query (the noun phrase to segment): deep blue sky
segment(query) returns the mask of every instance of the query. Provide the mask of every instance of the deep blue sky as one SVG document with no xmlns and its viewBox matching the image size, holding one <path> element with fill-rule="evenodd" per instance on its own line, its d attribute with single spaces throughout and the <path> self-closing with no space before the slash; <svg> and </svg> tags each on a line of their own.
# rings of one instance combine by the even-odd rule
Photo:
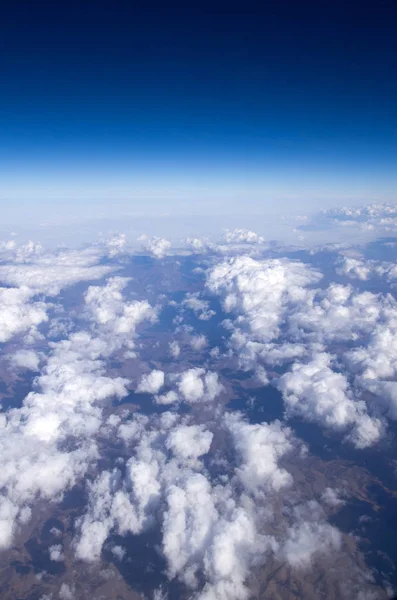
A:
<svg viewBox="0 0 397 600">
<path fill-rule="evenodd" d="M 236 210 L 243 197 L 254 212 L 275 201 L 304 207 L 305 203 L 326 205 L 397 198 L 397 12 L 396 2 L 277 1 L 235 5 L 214 3 L 212 9 L 203 4 L 138 8 L 143 2 L 14 2 L 2 6 L 0 40 L 0 197 L 2 203 L 88 201 L 117 199 L 131 204 L 162 203 L 170 210 L 190 210 L 194 202 L 222 202 L 232 191 Z"/>
</svg>

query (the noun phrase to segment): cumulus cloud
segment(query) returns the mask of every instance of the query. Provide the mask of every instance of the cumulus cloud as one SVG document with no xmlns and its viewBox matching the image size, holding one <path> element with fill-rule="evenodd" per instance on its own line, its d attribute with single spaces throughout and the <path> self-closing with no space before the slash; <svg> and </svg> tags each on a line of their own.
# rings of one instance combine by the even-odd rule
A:
<svg viewBox="0 0 397 600">
<path fill-rule="evenodd" d="M 305 502 L 293 478 L 305 449 L 288 426 L 282 421 L 251 423 L 240 413 L 226 411 L 229 398 L 209 359 L 217 357 L 223 378 L 227 376 L 228 360 L 237 357 L 241 366 L 251 368 L 262 385 L 277 385 L 283 396 L 286 418 L 297 416 L 342 434 L 358 448 L 373 445 L 384 431 L 384 418 L 397 415 L 397 344 L 396 305 L 393 298 L 367 292 L 357 293 L 352 285 L 322 284 L 322 274 L 303 262 L 286 259 L 254 259 L 245 255 L 225 260 L 206 254 L 207 290 L 219 296 L 229 318 L 224 322 L 229 348 L 205 353 L 205 368 L 194 366 L 203 355 L 182 352 L 177 341 L 157 343 L 155 363 L 147 359 L 145 340 L 137 344 L 139 328 L 157 320 L 159 309 L 142 300 L 127 297 L 134 281 L 127 277 L 113 276 L 103 285 L 90 285 L 82 296 L 85 306 L 71 315 L 70 327 L 58 330 L 57 341 L 44 340 L 28 349 L 7 348 L 6 357 L 14 368 L 38 371 L 32 390 L 19 407 L 0 414 L 0 451 L 5 466 L 0 473 L 0 547 L 8 549 L 20 528 L 30 519 L 33 506 L 38 500 L 57 501 L 76 483 L 83 483 L 89 501 L 76 521 L 73 548 L 79 560 L 99 561 L 104 547 L 119 561 L 127 559 L 127 548 L 108 539 L 110 535 L 139 535 L 153 527 L 160 536 L 157 551 L 163 555 L 169 580 L 178 579 L 196 600 L 238 600 L 251 597 L 246 580 L 269 558 L 299 569 L 310 567 L 320 555 L 341 551 L 341 533 L 329 524 L 318 502 Z M 32 274 L 22 307 L 38 310 L 35 324 L 33 313 L 3 337 L 33 330 L 52 316 L 38 294 L 54 294 L 67 285 L 105 276 L 97 256 L 115 256 L 124 250 L 124 238 L 116 237 L 106 250 L 100 246 L 82 253 L 61 251 L 51 257 L 41 249 L 27 248 L 15 265 Z M 137 357 L 120 372 L 142 373 L 135 390 L 153 395 L 158 407 L 151 415 L 114 405 L 131 390 L 131 381 L 120 375 L 118 360 L 136 350 Z M 203 292 L 185 292 L 178 312 L 192 310 L 202 322 L 213 316 Z M 254 232 L 230 232 L 228 243 L 260 246 L 264 243 Z M 184 343 L 200 351 L 207 345 L 207 338 L 186 327 Z M 320 500 L 331 509 L 342 504 L 340 489 L 325 488 Z M 55 543 L 48 550 L 51 560 L 64 560 L 62 544 Z M 161 258 L 170 248 L 157 238 L 150 252 Z M 58 595 L 66 600 L 77 595 L 74 588 L 64 585 Z M 8 285 L 19 286 L 21 273 L 8 271 Z M 112 440 L 112 452 L 98 462 L 107 439 Z M 168 358 L 163 368 L 158 357 L 163 348 Z M 32 272 L 43 278 L 34 285 Z M 50 282 L 54 267 L 60 272 Z M 3 252 L 16 252 L 14 245 Z M 8 289 L 23 291 L 23 286 Z M 176 406 L 183 402 L 194 406 Z"/>
<path fill-rule="evenodd" d="M 396 308 L 391 306 L 386 320 L 375 327 L 367 343 L 345 353 L 344 358 L 348 366 L 355 375 L 354 383 L 359 390 L 369 391 L 372 395 L 372 403 L 384 414 L 393 419 L 397 419 L 397 384 L 395 380 L 397 373 L 397 329 Z"/>
<path fill-rule="evenodd" d="M 305 288 L 321 280 L 322 275 L 301 262 L 275 259 L 260 261 L 247 256 L 240 256 L 220 263 L 208 272 L 207 285 L 211 292 L 221 295 L 225 312 L 238 312 L 241 316 L 235 337 L 237 343 L 239 335 L 244 335 L 244 329 L 251 336 L 253 341 L 262 342 L 270 342 L 279 336 L 284 313 L 298 302 L 302 302 L 311 292 Z"/>
<path fill-rule="evenodd" d="M 127 236 L 123 233 L 115 233 L 108 238 L 104 240 L 104 244 L 107 248 L 109 257 L 113 258 L 124 252 L 126 248 L 127 242 Z"/>
<path fill-rule="evenodd" d="M 133 338 L 135 337 L 137 327 L 144 321 L 154 322 L 157 318 L 157 310 L 150 305 L 148 301 L 144 300 L 140 301 L 135 300 L 126 302 L 123 296 L 123 291 L 131 279 L 123 277 L 112 277 L 107 282 L 106 286 L 90 286 L 85 294 L 85 301 L 88 313 L 93 321 L 101 330 L 101 336 L 107 336 L 110 347 L 120 344 L 121 338 L 125 346 L 131 350 L 134 346 Z"/>
<path fill-rule="evenodd" d="M 75 594 L 74 587 L 65 583 L 62 583 L 60 588 L 59 595 L 59 599 L 62 600 L 74 600 L 75 598 Z"/>
<path fill-rule="evenodd" d="M 278 382 L 278 386 L 283 395 L 287 416 L 299 416 L 309 421 L 316 422 L 327 428 L 342 431 L 351 430 L 349 436 L 351 440 L 359 449 L 374 444 L 382 434 L 382 423 L 378 418 L 369 416 L 365 402 L 355 399 L 350 389 L 346 377 L 341 373 L 334 371 L 331 366 L 332 358 L 328 353 L 318 353 L 307 363 L 295 363 L 290 371 L 284 374 Z"/>
<path fill-rule="evenodd" d="M 64 560 L 63 546 L 61 544 L 57 544 L 49 547 L 49 552 L 50 560 L 56 562 L 63 562 Z"/>
<path fill-rule="evenodd" d="M 38 295 L 57 296 L 63 288 L 76 284 L 81 281 L 90 281 L 102 278 L 112 270 L 109 266 L 99 265 L 100 256 L 97 250 L 88 249 L 80 251 L 60 251 L 56 253 L 45 253 L 30 241 L 26 246 L 20 247 L 13 257 L 8 257 L 6 264 L 0 264 L 0 281 L 4 283 L 9 287 L 0 288 L 0 342 L 5 342 L 15 335 L 28 332 L 27 341 L 37 338 L 39 325 L 48 321 L 48 304 L 44 302 L 42 298 L 36 299 Z"/>
<path fill-rule="evenodd" d="M 255 232 L 247 229 L 235 229 L 233 230 L 226 230 L 224 237 L 226 242 L 230 244 L 264 244 L 264 237 L 260 236 Z"/>
<path fill-rule="evenodd" d="M 182 398 L 189 403 L 213 401 L 223 390 L 223 386 L 219 381 L 218 374 L 210 371 L 206 372 L 205 369 L 199 368 L 193 368 L 186 371 L 180 375 L 178 383 L 178 390 Z"/>
<path fill-rule="evenodd" d="M 148 375 L 143 375 L 138 384 L 136 392 L 153 394 L 157 394 L 164 384 L 165 376 L 164 372 L 159 370 L 152 370 Z"/>
<path fill-rule="evenodd" d="M 393 263 L 384 261 L 366 260 L 357 258 L 353 258 L 348 256 L 344 256 L 337 260 L 336 266 L 336 270 L 338 274 L 354 279 L 365 281 L 372 277 L 384 278 L 390 282 L 397 280 L 397 266 Z"/>
<path fill-rule="evenodd" d="M 345 504 L 345 501 L 340 497 L 341 495 L 341 490 L 339 489 L 335 489 L 328 487 L 326 487 L 321 497 L 324 503 L 332 507 L 336 507 Z"/>
<path fill-rule="evenodd" d="M 128 342 L 133 338 L 136 324 L 146 318 L 152 319 L 153 313 L 145 302 L 143 308 L 127 302 L 125 307 L 110 313 L 112 343 L 109 343 L 109 321 L 101 318 L 102 312 L 98 312 L 98 318 L 92 325 L 94 332 L 76 331 L 63 340 L 49 343 L 50 353 L 41 372 L 35 381 L 35 388 L 25 398 L 21 408 L 13 408 L 0 415 L 0 452 L 7 467 L 0 472 L 0 485 L 2 492 L 0 503 L 0 547 L 9 547 L 17 528 L 29 518 L 31 505 L 39 497 L 50 500 L 60 499 L 65 491 L 76 483 L 98 456 L 98 452 L 95 437 L 102 424 L 102 406 L 106 400 L 113 397 L 121 398 L 127 395 L 128 380 L 121 377 L 108 377 L 105 372 L 105 361 L 115 349 L 120 348 L 127 342 L 124 333 L 128 333 Z M 114 280 L 108 283 L 110 290 L 102 290 L 105 299 L 114 291 Z M 88 305 L 97 296 L 92 289 L 86 300 Z M 127 317 L 128 327 L 122 321 Z M 117 298 L 122 306 L 123 298 Z M 90 317 L 95 320 L 95 311 Z"/>
<path fill-rule="evenodd" d="M 198 334 L 200 335 L 195 335 L 191 336 L 189 341 L 191 346 L 193 350 L 197 351 L 201 351 L 202 350 L 206 347 L 208 342 L 206 336 L 202 335 L 204 334 Z"/>
<path fill-rule="evenodd" d="M 174 358 L 178 358 L 180 354 L 180 347 L 178 343 L 179 342 L 173 341 L 169 343 L 169 351 L 172 357 Z"/>
<path fill-rule="evenodd" d="M 301 229 L 327 229 L 331 227 L 340 227 L 357 228 L 362 232 L 368 231 L 380 233 L 395 232 L 397 228 L 397 209 L 396 205 L 384 203 L 374 203 L 368 205 L 353 207 L 345 207 L 330 209 L 322 211 L 309 221 L 307 225 L 302 226 Z"/>
<path fill-rule="evenodd" d="M 205 321 L 211 319 L 215 315 L 215 311 L 211 310 L 209 302 L 200 298 L 200 293 L 187 293 L 185 298 L 182 303 L 182 307 L 183 306 L 190 309 L 196 313 L 199 319 Z"/>
<path fill-rule="evenodd" d="M 259 424 L 248 424 L 239 414 L 225 414 L 225 425 L 233 437 L 233 443 L 239 456 L 240 466 L 237 471 L 239 477 L 245 488 L 252 492 L 257 490 L 270 489 L 278 491 L 292 483 L 292 477 L 286 470 L 279 467 L 279 461 L 281 457 L 291 451 L 294 447 L 292 440 L 292 431 L 284 426 L 278 421 L 269 424 L 265 423 Z"/>
<path fill-rule="evenodd" d="M 313 559 L 322 554 L 334 553 L 340 550 L 342 543 L 342 537 L 340 531 L 323 520 L 323 514 L 321 508 L 316 501 L 311 501 L 305 506 L 295 508 L 295 518 L 298 520 L 287 530 L 287 538 L 285 542 L 281 544 L 278 553 L 279 558 L 287 560 L 290 565 L 296 568 L 306 568 L 311 566 Z"/>
<path fill-rule="evenodd" d="M 162 533 L 161 551 L 167 563 L 167 574 L 170 579 L 177 577 L 196 593 L 194 597 L 202 599 L 223 598 L 236 599 L 247 598 L 249 593 L 244 583 L 253 564 L 265 560 L 268 553 L 277 551 L 279 545 L 272 536 L 261 533 L 258 521 L 259 515 L 271 517 L 270 506 L 263 511 L 257 509 L 252 499 L 260 492 L 276 493 L 291 483 L 291 477 L 277 462 L 293 448 L 292 432 L 277 422 L 273 424 L 250 425 L 239 415 L 225 415 L 224 428 L 230 435 L 236 454 L 235 473 L 222 484 L 213 484 L 200 459 L 210 451 L 213 434 L 203 425 L 187 424 L 177 414 L 164 413 L 160 416 L 146 417 L 136 415 L 130 423 L 120 426 L 120 433 L 134 454 L 126 463 L 125 476 L 118 470 L 102 473 L 90 487 L 89 508 L 78 524 L 79 535 L 76 541 L 76 554 L 86 561 L 98 560 L 107 536 L 113 531 L 122 535 L 128 532 L 137 534 L 154 525 L 160 525 Z"/>
<path fill-rule="evenodd" d="M 171 242 L 166 239 L 158 237 L 150 237 L 146 235 L 142 235 L 139 239 L 141 243 L 144 250 L 156 258 L 160 259 L 165 257 L 171 248 Z"/>
<path fill-rule="evenodd" d="M 37 371 L 39 367 L 40 357 L 38 353 L 31 350 L 20 350 L 10 356 L 10 361 L 13 366 L 18 368 L 22 370 L 26 369 L 27 370 Z"/>
<path fill-rule="evenodd" d="M 46 310 L 47 306 L 45 302 L 41 301 L 31 301 L 35 294 L 26 285 L 19 288 L 12 287 L 10 288 L 0 288 L 0 342 L 6 342 L 18 333 L 29 332 L 34 335 L 39 325 L 48 321 L 48 316 Z"/>
<path fill-rule="evenodd" d="M 392 379 L 397 372 L 394 366 L 394 325 L 397 303 L 391 295 L 376 294 L 368 291 L 358 292 L 350 285 L 333 283 L 321 288 L 313 286 L 321 281 L 321 274 L 300 262 L 287 260 L 255 260 L 249 257 L 237 257 L 222 262 L 208 270 L 207 287 L 221 297 L 225 311 L 236 317 L 225 320 L 223 324 L 229 335 L 228 345 L 237 355 L 240 366 L 254 371 L 263 384 L 275 383 L 283 393 L 287 416 L 295 415 L 336 431 L 343 431 L 358 449 L 377 442 L 385 430 L 385 422 L 379 416 L 379 411 L 390 418 L 395 418 L 396 412 L 397 387 Z M 345 348 L 338 356 L 339 362 L 356 375 L 354 380 L 331 366 L 335 344 L 344 344 Z M 277 381 L 271 376 L 269 367 L 279 366 L 286 367 L 291 362 L 293 367 Z M 362 389 L 374 394 L 374 400 L 362 396 Z M 349 344 L 354 349 L 346 351 Z"/>
</svg>

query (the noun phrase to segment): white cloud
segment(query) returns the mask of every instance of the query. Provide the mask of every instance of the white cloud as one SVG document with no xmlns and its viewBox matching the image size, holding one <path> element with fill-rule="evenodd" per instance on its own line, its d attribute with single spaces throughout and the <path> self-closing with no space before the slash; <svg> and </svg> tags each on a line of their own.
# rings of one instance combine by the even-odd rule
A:
<svg viewBox="0 0 397 600">
<path fill-rule="evenodd" d="M 56 562 L 63 562 L 64 560 L 63 546 L 59 544 L 57 544 L 49 547 L 49 552 L 50 560 Z"/>
<path fill-rule="evenodd" d="M 31 350 L 24 350 L 22 349 L 10 356 L 10 361 L 12 365 L 20 369 L 25 369 L 35 371 L 39 369 L 40 358 L 39 354 Z"/>
<path fill-rule="evenodd" d="M 156 258 L 160 259 L 165 257 L 171 248 L 171 242 L 168 240 L 163 238 L 152 236 L 154 237 L 148 237 L 147 235 L 143 235 L 138 239 L 142 244 L 143 249 L 150 254 L 151 254 Z"/>
<path fill-rule="evenodd" d="M 311 297 L 311 292 L 305 288 L 321 280 L 322 275 L 302 263 L 293 261 L 273 259 L 261 261 L 255 260 L 247 256 L 242 256 L 222 262 L 208 272 L 207 282 L 208 288 L 213 292 L 222 296 L 224 311 L 229 312 L 236 312 L 241 315 L 236 328 L 236 344 L 240 335 L 247 331 L 253 341 L 266 343 L 278 338 L 284 313 L 288 310 L 292 310 L 296 304 L 304 302 Z"/>
<path fill-rule="evenodd" d="M 202 350 L 207 346 L 208 342 L 206 336 L 202 335 L 203 334 L 199 334 L 197 335 L 191 336 L 189 341 L 191 346 L 193 350 L 197 351 L 201 351 Z"/>
<path fill-rule="evenodd" d="M 224 418 L 225 425 L 231 434 L 234 446 L 239 456 L 240 466 L 237 471 L 238 476 L 246 490 L 255 493 L 268 489 L 279 491 L 292 483 L 292 476 L 284 469 L 279 467 L 278 463 L 280 458 L 294 449 L 292 431 L 277 421 L 271 423 L 249 424 L 238 414 L 226 414 Z"/>
<path fill-rule="evenodd" d="M 34 295 L 30 289 L 25 286 L 18 288 L 0 288 L 0 342 L 6 342 L 15 335 L 21 333 L 28 331 L 34 333 L 39 325 L 49 320 L 46 311 L 47 305 L 43 301 L 31 302 Z"/>
<path fill-rule="evenodd" d="M 340 551 L 342 539 L 340 532 L 330 524 L 323 522 L 310 522 L 306 521 L 292 526 L 288 532 L 289 536 L 279 553 L 280 558 L 288 561 L 290 565 L 296 568 L 305 568 L 310 567 L 314 558 L 319 554 L 321 554 Z"/>
<path fill-rule="evenodd" d="M 135 300 L 131 301 L 125 301 L 122 293 L 130 280 L 123 277 L 112 277 L 107 282 L 106 286 L 90 286 L 85 294 L 85 299 L 86 305 L 92 320 L 100 328 L 102 337 L 106 335 L 108 343 L 111 347 L 117 346 L 122 342 L 127 348 L 132 349 L 134 346 L 133 339 L 136 335 L 136 327 L 144 321 L 153 322 L 157 320 L 157 310 L 150 305 L 147 300 L 139 301 Z"/>
<path fill-rule="evenodd" d="M 141 379 L 138 384 L 136 391 L 142 393 L 157 394 L 164 385 L 164 378 L 165 380 L 164 372 L 160 370 L 152 370 L 148 375 L 143 375 Z"/>
<path fill-rule="evenodd" d="M 121 398 L 127 395 L 128 380 L 121 377 L 108 377 L 105 372 L 105 360 L 109 358 L 112 352 L 133 339 L 137 322 L 154 316 L 151 307 L 139 303 L 126 303 L 123 310 L 117 305 L 116 315 L 111 313 L 111 329 L 107 320 L 94 324 L 96 336 L 86 331 L 76 331 L 63 341 L 48 343 L 51 351 L 43 368 L 35 382 L 35 387 L 24 400 L 21 408 L 14 408 L 0 414 L 0 453 L 7 467 L 0 471 L 0 486 L 2 490 L 0 501 L 0 519 L 2 523 L 0 541 L 0 547 L 8 547 L 20 524 L 25 522 L 29 512 L 29 508 L 39 497 L 50 500 L 59 500 L 64 492 L 78 481 L 99 455 L 95 437 L 102 424 L 102 405 L 112 397 Z M 126 317 L 127 312 L 128 328 L 118 322 Z M 108 285 L 112 291 L 114 283 L 111 279 Z M 96 293 L 91 290 L 88 303 Z M 109 342 L 109 330 L 112 334 L 112 343 Z M 122 306 L 122 297 L 117 299 Z M 108 297 L 106 289 L 102 293 Z"/>
<path fill-rule="evenodd" d="M 193 368 L 181 373 L 178 384 L 178 389 L 180 394 L 184 400 L 190 403 L 201 402 L 207 402 L 212 401 L 222 392 L 223 388 L 216 373 L 208 371 L 208 372 L 201 368 Z"/>
<path fill-rule="evenodd" d="M 236 600 L 247 597 L 248 592 L 244 584 L 252 564 L 274 547 L 273 539 L 258 532 L 254 507 L 246 498 L 242 503 L 229 484 L 213 486 L 205 473 L 200 457 L 209 451 L 213 434 L 203 426 L 181 424 L 179 415 L 166 414 L 152 418 L 150 426 L 147 418 L 136 416 L 131 424 L 131 433 L 126 436 L 129 444 L 135 445 L 133 456 L 127 461 L 125 478 L 117 471 L 102 473 L 91 487 L 89 506 L 86 514 L 78 524 L 80 532 L 76 547 L 78 557 L 87 560 L 97 560 L 107 536 L 113 530 L 122 534 L 129 531 L 135 534 L 154 524 L 153 519 L 157 516 L 162 533 L 162 552 L 167 562 L 167 574 L 170 579 L 177 577 L 193 590 L 197 590 L 196 598 L 227 598 Z M 198 572 L 204 574 L 205 586 L 200 590 Z M 239 427 L 244 427 L 243 421 L 239 420 Z M 265 458 L 262 453 L 257 462 Z"/>
<path fill-rule="evenodd" d="M 332 357 L 325 353 L 318 353 L 307 363 L 295 363 L 290 372 L 285 373 L 278 382 L 278 387 L 282 393 L 288 416 L 299 416 L 309 421 L 316 422 L 327 428 L 342 431 L 351 430 L 349 436 L 351 440 L 359 449 L 374 444 L 382 434 L 382 424 L 380 420 L 368 415 L 365 402 L 355 399 L 344 375 L 331 369 L 331 363 Z"/>
<path fill-rule="evenodd" d="M 255 232 L 247 229 L 235 229 L 233 230 L 227 230 L 224 235 L 225 241 L 229 244 L 264 244 L 264 237 L 260 236 Z"/>
<path fill-rule="evenodd" d="M 127 241 L 127 236 L 123 233 L 117 233 L 112 235 L 107 239 L 103 241 L 108 251 L 109 257 L 113 258 L 125 252 Z"/>
<path fill-rule="evenodd" d="M 161 395 L 156 395 L 155 398 L 156 404 L 163 405 L 168 405 L 173 404 L 179 401 L 179 397 L 177 393 L 175 391 L 171 390 Z"/>
<path fill-rule="evenodd" d="M 62 583 L 59 593 L 59 599 L 62 600 L 74 600 L 75 598 L 75 594 L 74 587 L 65 583 Z"/>
<path fill-rule="evenodd" d="M 336 507 L 345 504 L 345 501 L 340 498 L 341 493 L 341 489 L 335 489 L 328 487 L 326 487 L 321 497 L 323 501 L 324 502 L 331 507 Z"/>
<path fill-rule="evenodd" d="M 187 293 L 185 298 L 182 302 L 182 306 L 186 307 L 194 311 L 197 315 L 199 319 L 205 321 L 211 319 L 216 313 L 212 310 L 210 308 L 209 302 L 201 299 L 199 293 Z"/>
<path fill-rule="evenodd" d="M 186 460 L 190 458 L 197 458 L 208 453 L 213 437 L 212 432 L 206 430 L 204 425 L 182 425 L 171 431 L 166 441 L 165 445 L 168 450 L 172 450 L 175 456 L 180 457 Z"/>
<path fill-rule="evenodd" d="M 173 341 L 169 343 L 169 351 L 172 357 L 174 358 L 178 358 L 180 354 L 180 347 L 178 343 L 179 342 Z"/>
</svg>

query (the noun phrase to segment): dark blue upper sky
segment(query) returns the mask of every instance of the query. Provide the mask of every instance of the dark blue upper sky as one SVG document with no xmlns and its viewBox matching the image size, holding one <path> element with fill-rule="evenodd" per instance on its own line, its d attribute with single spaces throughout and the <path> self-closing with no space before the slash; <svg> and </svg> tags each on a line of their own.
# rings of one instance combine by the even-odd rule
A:
<svg viewBox="0 0 397 600">
<path fill-rule="evenodd" d="M 95 195 L 97 188 L 119 194 L 158 195 L 167 189 L 169 202 L 174 189 L 240 189 L 242 194 L 252 189 L 265 199 L 295 197 L 299 200 L 311 194 L 313 199 L 353 199 L 367 192 L 368 199 L 390 199 L 397 190 L 397 8 L 395 2 L 324 2 L 284 1 L 231 4 L 204 4 L 140 7 L 140 2 L 9 2 L 2 8 L 0 42 L 0 125 L 1 199 L 34 199 L 44 189 L 61 198 L 60 190 L 73 189 L 74 196 Z"/>
</svg>

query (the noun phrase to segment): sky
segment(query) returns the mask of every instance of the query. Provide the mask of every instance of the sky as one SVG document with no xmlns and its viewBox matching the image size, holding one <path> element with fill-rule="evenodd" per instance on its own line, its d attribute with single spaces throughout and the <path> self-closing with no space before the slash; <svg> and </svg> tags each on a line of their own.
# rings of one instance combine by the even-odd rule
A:
<svg viewBox="0 0 397 600">
<path fill-rule="evenodd" d="M 394 201 L 397 190 L 397 35 L 397 9 L 394 2 L 268 2 L 159 6 L 140 7 L 136 2 L 11 2 L 2 9 L 0 40 L 0 200 L 4 221 L 81 218 L 118 213 L 140 216 L 270 215 L 378 201 Z"/>
</svg>

